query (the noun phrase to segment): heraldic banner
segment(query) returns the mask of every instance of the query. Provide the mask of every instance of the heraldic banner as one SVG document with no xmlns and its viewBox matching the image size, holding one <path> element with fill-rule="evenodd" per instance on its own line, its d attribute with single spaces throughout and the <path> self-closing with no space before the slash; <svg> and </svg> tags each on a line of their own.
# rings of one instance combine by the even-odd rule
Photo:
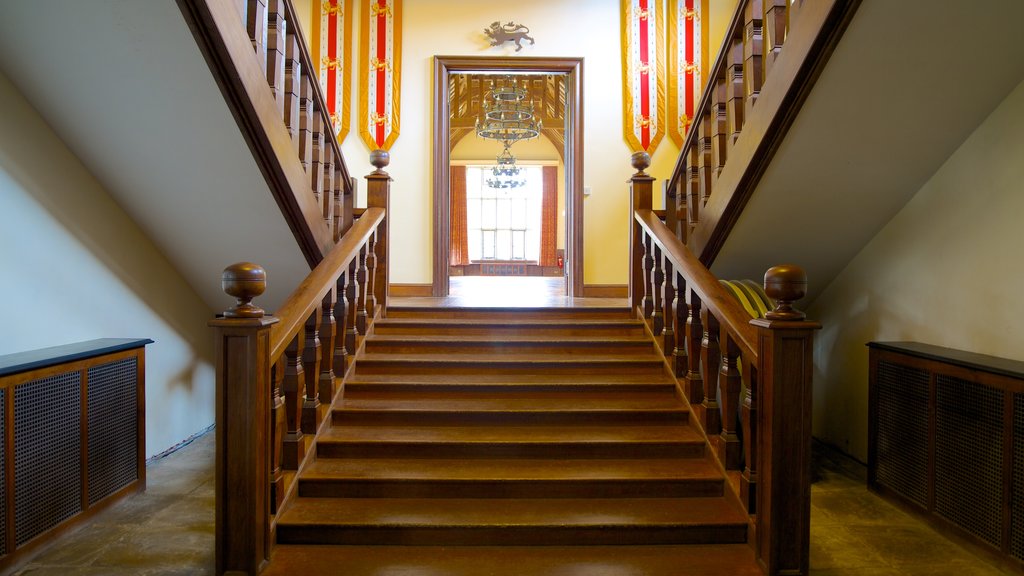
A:
<svg viewBox="0 0 1024 576">
<path fill-rule="evenodd" d="M 665 68 L 663 0 L 622 0 L 622 38 L 624 85 L 624 122 L 625 138 L 633 152 L 644 151 L 652 154 L 665 134 Z"/>
<path fill-rule="evenodd" d="M 359 133 L 370 150 L 380 149 L 388 150 L 399 135 L 401 65 L 401 0 L 362 0 L 360 22 L 360 42 L 361 46 L 360 63 L 360 122 Z"/>
<path fill-rule="evenodd" d="M 682 147 L 689 127 L 693 120 L 695 109 L 701 97 L 708 65 L 708 39 L 707 28 L 708 0 L 668 0 L 668 92 L 668 122 L 669 136 L 678 146 Z"/>
<path fill-rule="evenodd" d="M 313 15 L 312 52 L 314 56 L 314 63 L 318 68 L 319 80 L 327 102 L 328 111 L 339 143 L 343 141 L 350 129 L 350 114 L 352 63 L 352 12 L 354 0 L 323 0 L 319 2 L 313 2 Z"/>
</svg>

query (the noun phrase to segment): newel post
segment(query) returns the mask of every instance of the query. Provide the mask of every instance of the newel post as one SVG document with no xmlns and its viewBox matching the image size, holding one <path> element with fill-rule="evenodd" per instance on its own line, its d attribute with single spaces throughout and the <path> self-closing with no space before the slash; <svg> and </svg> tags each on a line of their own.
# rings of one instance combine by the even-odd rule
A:
<svg viewBox="0 0 1024 576">
<path fill-rule="evenodd" d="M 646 283 L 644 265 L 645 256 L 642 230 L 634 215 L 636 210 L 643 209 L 652 209 L 652 187 L 655 179 L 643 171 L 650 166 L 650 155 L 643 151 L 634 153 L 631 157 L 631 165 L 638 171 L 629 179 L 630 189 L 630 209 L 629 213 L 630 231 L 630 251 L 629 266 L 630 272 L 628 290 L 632 311 L 643 304 Z"/>
<path fill-rule="evenodd" d="M 389 274 L 389 256 L 388 225 L 390 217 L 390 188 L 392 179 L 384 169 L 390 162 L 390 156 L 388 152 L 383 150 L 376 150 L 370 153 L 370 163 L 377 169 L 366 176 L 367 182 L 367 207 L 372 208 L 376 207 L 385 209 L 385 218 L 379 225 L 376 232 L 376 242 L 374 246 L 376 261 L 373 284 L 374 294 L 374 301 L 379 308 L 381 317 L 386 317 L 388 300 Z M 371 320 L 376 311 L 370 311 Z"/>
<path fill-rule="evenodd" d="M 757 507 L 756 554 L 768 574 L 807 574 L 809 565 L 813 337 L 820 324 L 805 320 L 805 315 L 791 306 L 806 294 L 807 280 L 805 272 L 798 266 L 782 264 L 766 271 L 764 283 L 766 293 L 778 303 L 764 318 L 750 321 L 758 330 L 758 382 L 754 383 L 757 449 L 755 474 Z"/>
<path fill-rule="evenodd" d="M 270 494 L 272 461 L 270 424 L 272 407 L 270 328 L 278 321 L 250 301 L 264 292 L 267 274 L 259 265 L 240 262 L 225 269 L 222 276 L 222 286 L 225 292 L 237 298 L 237 304 L 209 323 L 215 333 L 216 375 L 216 483 L 215 521 L 216 573 L 234 572 L 255 576 L 270 556 Z"/>
</svg>

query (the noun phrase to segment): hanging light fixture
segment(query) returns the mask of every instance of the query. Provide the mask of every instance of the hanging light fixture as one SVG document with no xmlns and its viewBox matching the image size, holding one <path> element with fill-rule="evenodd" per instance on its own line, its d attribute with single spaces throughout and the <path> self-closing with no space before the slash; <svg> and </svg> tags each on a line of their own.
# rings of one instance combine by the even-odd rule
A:
<svg viewBox="0 0 1024 576">
<path fill-rule="evenodd" d="M 492 167 L 492 174 L 494 177 L 487 180 L 487 185 L 492 188 L 503 189 L 515 188 L 526 184 L 525 178 L 518 178 L 522 169 L 516 165 L 516 159 L 511 153 L 510 149 L 511 143 L 506 142 L 503 151 L 496 159 L 496 165 Z"/>
<path fill-rule="evenodd" d="M 542 121 L 535 118 L 533 104 L 526 102 L 528 94 L 526 87 L 520 87 L 512 77 L 508 76 L 504 80 L 492 85 L 485 98 L 483 105 L 483 116 L 476 119 L 475 130 L 478 137 L 497 140 L 505 144 L 506 149 L 516 142 L 537 137 L 543 128 Z"/>
</svg>

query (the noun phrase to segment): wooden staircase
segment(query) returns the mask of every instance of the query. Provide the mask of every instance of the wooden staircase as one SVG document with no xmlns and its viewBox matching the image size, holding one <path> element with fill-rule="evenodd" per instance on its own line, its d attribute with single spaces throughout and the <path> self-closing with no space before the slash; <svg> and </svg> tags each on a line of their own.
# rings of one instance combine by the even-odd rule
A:
<svg viewBox="0 0 1024 576">
<path fill-rule="evenodd" d="M 690 413 L 642 321 L 634 319 L 626 307 L 525 309 L 505 308 L 391 308 L 387 318 L 377 320 L 331 412 L 332 426 L 316 440 L 316 458 L 299 473 L 297 495 L 277 519 L 275 552 L 266 574 L 507 574 L 760 574 L 747 541 L 749 517 L 726 487 L 726 477 Z"/>
</svg>

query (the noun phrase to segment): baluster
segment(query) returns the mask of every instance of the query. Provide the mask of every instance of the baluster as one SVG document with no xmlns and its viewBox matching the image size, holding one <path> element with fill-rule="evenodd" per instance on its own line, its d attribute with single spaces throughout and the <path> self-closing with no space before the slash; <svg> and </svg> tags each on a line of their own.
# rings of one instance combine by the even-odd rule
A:
<svg viewBox="0 0 1024 576">
<path fill-rule="evenodd" d="M 714 172 L 714 160 L 713 156 L 714 132 L 718 117 L 715 106 L 711 106 L 710 113 L 705 114 L 700 126 L 699 149 L 699 175 L 698 190 L 691 189 L 689 220 L 691 224 L 691 230 L 699 222 L 699 212 L 701 207 L 706 204 L 712 192 L 712 184 Z M 708 89 L 715 89 L 710 85 Z"/>
<path fill-rule="evenodd" d="M 357 186 L 358 180 L 354 177 L 350 177 L 348 184 L 344 191 L 344 224 L 343 233 L 348 231 L 355 221 L 354 208 L 354 201 L 357 194 Z"/>
<path fill-rule="evenodd" d="M 744 47 L 742 31 L 738 36 L 733 37 L 729 48 L 726 89 L 727 107 L 726 113 L 728 129 L 727 145 L 731 148 L 735 143 L 743 129 L 744 119 L 744 89 L 745 84 L 744 67 Z"/>
<path fill-rule="evenodd" d="M 642 246 L 643 245 L 644 296 L 643 301 L 643 317 L 650 320 L 654 307 L 654 301 L 652 296 L 653 290 L 653 266 L 654 260 L 652 252 L 652 240 L 650 236 L 643 232 Z"/>
<path fill-rule="evenodd" d="M 299 158 L 304 169 L 309 173 L 313 157 L 313 131 L 314 111 L 312 101 L 312 88 L 310 77 L 304 73 L 300 80 L 300 104 L 299 109 L 300 113 L 299 120 Z"/>
<path fill-rule="evenodd" d="M 764 26 L 764 56 L 763 60 L 764 72 L 764 79 L 768 79 L 772 68 L 781 51 L 786 39 L 788 14 L 787 5 L 787 0 L 764 0 L 764 14 L 763 18 Z"/>
<path fill-rule="evenodd" d="M 376 315 L 376 266 L 377 268 L 376 255 L 377 231 L 375 230 L 367 240 L 366 261 L 367 276 L 366 294 L 366 305 L 368 321 L 371 324 Z"/>
<path fill-rule="evenodd" d="M 320 420 L 319 415 L 320 404 L 317 395 L 317 389 L 321 365 L 321 343 L 319 337 L 319 331 L 323 312 L 319 305 L 307 319 L 304 329 L 305 333 L 304 340 L 305 345 L 302 354 L 302 362 L 304 366 L 305 385 L 304 387 L 301 429 L 306 434 L 316 434 Z"/>
<path fill-rule="evenodd" d="M 675 376 L 680 379 L 685 379 L 689 367 L 687 351 L 687 319 L 689 314 L 685 299 L 686 287 L 686 280 L 681 274 L 675 273 L 675 323 L 676 327 L 673 351 L 673 368 Z M 689 392 L 689 384 L 686 391 L 689 400 L 693 401 Z"/>
<path fill-rule="evenodd" d="M 345 333 L 345 345 L 350 355 L 354 356 L 358 350 L 357 345 L 357 338 L 360 334 L 357 323 L 358 311 L 358 303 L 359 283 L 357 271 L 358 267 L 358 257 L 354 257 L 350 263 L 346 275 L 348 282 L 346 287 L 347 313 L 347 329 Z"/>
<path fill-rule="evenodd" d="M 723 325 L 720 332 L 721 354 L 721 368 L 718 374 L 720 391 L 721 429 L 718 450 L 720 460 L 727 469 L 740 469 L 742 454 L 740 448 L 739 438 L 736 432 L 739 414 L 738 407 L 741 379 L 738 363 L 739 349 L 735 341 Z"/>
<path fill-rule="evenodd" d="M 692 407 L 702 406 L 705 394 L 701 372 L 701 357 L 703 330 L 703 325 L 701 319 L 701 302 L 698 295 L 690 289 L 688 301 L 688 314 L 686 322 L 686 339 L 688 366 L 686 377 L 688 399 Z"/>
<path fill-rule="evenodd" d="M 655 337 L 662 335 L 666 317 L 663 313 L 663 294 L 665 276 L 662 267 L 662 252 L 660 247 L 651 239 L 653 251 L 653 263 L 654 267 L 652 275 L 652 281 L 653 307 L 651 315 L 652 327 L 652 332 Z"/>
<path fill-rule="evenodd" d="M 706 308 L 701 311 L 701 315 L 704 328 L 701 344 L 701 362 L 703 369 L 704 382 L 706 387 L 704 399 L 702 404 L 704 409 L 704 423 L 705 432 L 709 435 L 719 434 L 721 430 L 721 415 L 718 403 L 718 377 L 721 358 L 719 346 L 719 327 L 717 319 Z"/>
<path fill-rule="evenodd" d="M 359 335 L 367 335 L 367 280 L 368 276 L 366 263 L 367 259 L 367 244 L 365 243 L 359 248 L 358 258 L 357 279 L 358 283 L 357 298 L 357 307 L 356 324 Z"/>
<path fill-rule="evenodd" d="M 676 277 L 671 261 L 664 255 L 664 279 L 663 316 L 664 320 L 663 341 L 662 349 L 664 355 L 667 359 L 671 359 L 675 346 L 675 327 L 676 317 L 674 313 L 673 303 L 675 298 L 676 290 L 673 285 Z"/>
<path fill-rule="evenodd" d="M 757 432 L 758 398 L 757 385 L 758 387 L 757 368 L 754 363 L 745 360 L 742 380 L 745 391 L 741 407 L 741 423 L 743 436 L 744 470 L 740 478 L 740 488 L 739 495 L 744 506 L 749 514 L 755 514 L 757 510 L 756 494 L 757 490 L 758 430 Z"/>
<path fill-rule="evenodd" d="M 702 204 L 706 205 L 711 190 L 726 162 L 728 151 L 727 89 L 725 77 L 721 76 L 715 80 L 713 90 L 711 115 L 712 113 L 712 134 L 711 163 L 712 175 L 711 186 L 706 190 L 707 195 L 702 196 Z"/>
<path fill-rule="evenodd" d="M 343 193 L 342 176 L 339 166 L 344 158 L 338 158 L 334 164 L 330 180 L 331 184 L 331 193 L 334 200 L 334 215 L 332 228 L 336 243 L 343 235 L 345 213 Z"/>
<path fill-rule="evenodd" d="M 380 316 L 385 318 L 387 314 L 389 281 L 389 251 L 388 234 L 390 218 L 390 188 L 392 179 L 384 169 L 390 162 L 390 156 L 386 151 L 378 150 L 370 154 L 370 163 L 376 168 L 372 173 L 366 176 L 367 182 L 367 206 L 385 209 L 385 217 L 378 226 L 376 233 L 376 258 L 377 262 L 375 274 L 374 288 L 376 297 L 376 303 L 380 308 Z"/>
<path fill-rule="evenodd" d="M 324 126 L 318 103 L 314 99 L 310 125 L 312 129 L 312 148 L 310 169 L 308 174 L 310 178 L 310 184 L 314 196 L 319 202 L 323 197 L 323 164 L 324 160 L 323 149 L 324 142 L 323 135 Z"/>
<path fill-rule="evenodd" d="M 279 113 L 284 117 L 284 100 L 285 48 L 286 26 L 283 0 L 270 0 L 268 14 L 266 58 L 267 58 L 266 73 L 267 80 L 275 99 Z"/>
<path fill-rule="evenodd" d="M 664 201 L 665 215 L 665 224 L 673 233 L 677 237 L 679 237 L 679 212 L 677 202 L 677 191 L 681 188 L 686 172 L 682 172 L 679 179 L 675 184 L 668 180 L 663 181 L 663 193 L 662 197 Z"/>
<path fill-rule="evenodd" d="M 630 236 L 629 285 L 629 295 L 631 306 L 631 310 L 634 314 L 643 304 L 645 279 L 644 270 L 644 242 L 642 228 L 635 218 L 635 212 L 640 209 L 652 209 L 652 191 L 654 178 L 643 171 L 650 165 L 650 156 L 645 152 L 636 152 L 631 157 L 631 165 L 638 171 L 630 178 L 630 208 L 629 219 L 631 232 Z"/>
<path fill-rule="evenodd" d="M 289 344 L 285 351 L 285 368 L 282 386 L 285 402 L 285 409 L 287 417 L 287 431 L 284 437 L 283 446 L 282 464 L 286 470 L 297 470 L 305 454 L 305 446 L 302 427 L 302 417 L 304 397 L 305 379 L 301 353 L 303 349 L 304 330 L 300 330 Z"/>
<path fill-rule="evenodd" d="M 679 213 L 677 217 L 679 223 L 677 235 L 682 243 L 687 244 L 691 233 L 689 210 L 690 196 L 699 197 L 699 147 L 700 143 L 698 138 L 688 150 L 688 163 L 677 194 L 677 204 Z M 699 126 L 694 126 L 694 130 L 699 130 Z"/>
<path fill-rule="evenodd" d="M 755 104 L 764 81 L 763 54 L 763 0 L 748 0 L 744 10 L 743 56 L 744 60 L 743 71 L 745 104 L 747 117 Z"/>
<path fill-rule="evenodd" d="M 333 401 L 336 379 L 334 356 L 336 352 L 336 324 L 334 310 L 337 298 L 337 289 L 334 285 L 325 296 L 321 304 L 322 314 L 319 333 L 321 342 L 321 349 L 320 372 L 317 389 L 317 395 L 320 402 L 329 406 Z"/>
<path fill-rule="evenodd" d="M 285 411 L 285 401 L 281 393 L 285 370 L 285 359 L 283 354 L 273 366 L 271 401 L 271 411 L 270 442 L 271 451 L 270 470 L 270 493 L 271 513 L 275 515 L 284 501 L 285 491 L 282 458 L 283 443 L 287 430 L 287 417 Z"/>
<path fill-rule="evenodd" d="M 333 366 L 336 377 L 344 379 L 349 365 L 349 349 L 347 345 L 349 302 L 347 295 L 348 272 L 344 271 L 339 277 L 335 288 L 337 295 L 337 301 L 334 311 L 336 326 L 336 347 Z"/>
<path fill-rule="evenodd" d="M 293 148 L 296 155 L 299 155 L 301 100 L 301 63 L 299 54 L 298 41 L 292 26 L 288 26 L 287 34 L 285 40 L 286 45 L 284 80 L 284 116 L 286 127 L 292 139 Z"/>
<path fill-rule="evenodd" d="M 265 73 L 267 62 L 266 58 L 267 46 L 267 33 L 268 23 L 267 0 L 248 0 L 246 15 L 246 29 L 261 68 Z"/>
<path fill-rule="evenodd" d="M 334 148 L 330 145 L 331 131 L 330 123 L 323 126 L 325 131 L 322 135 L 321 150 L 322 148 L 322 171 L 321 180 L 322 196 L 321 200 L 323 216 L 325 223 L 329 229 L 333 228 L 335 199 L 334 194 L 333 178 L 334 170 Z"/>
</svg>

